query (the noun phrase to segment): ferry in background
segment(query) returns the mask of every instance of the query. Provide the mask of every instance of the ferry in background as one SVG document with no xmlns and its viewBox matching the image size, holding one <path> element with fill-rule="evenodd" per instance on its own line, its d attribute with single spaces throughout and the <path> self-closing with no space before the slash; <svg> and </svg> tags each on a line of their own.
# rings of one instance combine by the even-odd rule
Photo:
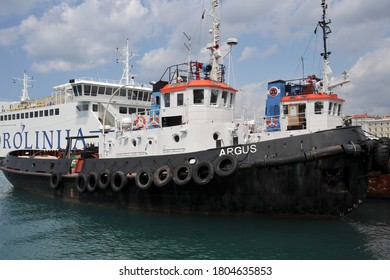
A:
<svg viewBox="0 0 390 280">
<path fill-rule="evenodd" d="M 130 71 L 129 61 L 133 56 L 128 52 L 128 40 L 126 46 L 118 50 L 121 54 L 123 65 L 123 74 L 120 81 L 86 78 L 72 79 L 67 83 L 53 87 L 52 95 L 40 98 L 30 99 L 27 90 L 31 86 L 32 78 L 25 72 L 22 81 L 23 85 L 21 101 L 9 102 L 0 101 L 0 159 L 5 157 L 9 151 L 20 149 L 42 149 L 46 150 L 66 148 L 66 137 L 73 136 L 78 136 L 73 145 L 72 149 L 81 149 L 90 145 L 97 145 L 95 137 L 101 131 L 103 115 L 106 114 L 105 119 L 106 125 L 114 127 L 117 119 L 127 118 L 135 124 L 138 115 L 147 115 L 151 102 L 152 85 L 136 83 L 135 77 Z"/>
</svg>

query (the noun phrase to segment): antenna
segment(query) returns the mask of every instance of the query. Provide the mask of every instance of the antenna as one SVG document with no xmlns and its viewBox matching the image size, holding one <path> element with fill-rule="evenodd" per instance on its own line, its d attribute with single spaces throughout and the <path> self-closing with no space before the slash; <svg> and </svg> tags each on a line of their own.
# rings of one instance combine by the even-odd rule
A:
<svg viewBox="0 0 390 280">
<path fill-rule="evenodd" d="M 233 78 L 233 86 L 235 86 L 234 70 L 232 56 L 232 51 L 233 47 L 237 45 L 238 44 L 238 40 L 235 38 L 230 38 L 227 40 L 227 44 L 228 44 L 230 48 L 229 49 L 229 54 L 228 52 L 229 57 L 228 68 L 228 79 L 227 83 L 230 84 L 230 71 L 232 68 Z"/>
</svg>

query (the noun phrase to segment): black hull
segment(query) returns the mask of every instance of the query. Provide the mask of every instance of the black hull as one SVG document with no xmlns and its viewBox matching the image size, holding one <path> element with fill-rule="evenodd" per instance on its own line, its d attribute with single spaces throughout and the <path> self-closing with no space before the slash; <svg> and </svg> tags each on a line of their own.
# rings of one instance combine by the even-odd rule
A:
<svg viewBox="0 0 390 280">
<path fill-rule="evenodd" d="M 150 157 L 110 159 L 84 159 L 81 174 L 97 174 L 103 170 L 108 170 L 112 173 L 120 171 L 127 175 L 123 190 L 115 191 L 110 187 L 105 190 L 97 188 L 93 191 L 80 192 L 76 182 L 77 174 L 66 174 L 71 160 L 37 160 L 7 156 L 2 169 L 6 177 L 16 188 L 60 198 L 103 204 L 116 207 L 160 211 L 187 212 L 208 212 L 250 214 L 257 213 L 270 214 L 326 215 L 337 216 L 344 215 L 357 208 L 365 199 L 368 186 L 369 158 L 367 154 L 358 143 L 365 141 L 359 128 L 351 127 L 323 132 L 234 147 L 208 150 L 197 153 Z M 169 166 L 173 168 L 194 158 L 198 163 L 208 162 L 216 169 L 219 156 L 232 149 L 237 166 L 232 174 L 216 174 L 213 169 L 208 182 L 201 182 L 191 179 L 187 184 L 179 185 L 172 181 L 162 187 L 152 184 L 146 189 L 140 189 L 133 175 L 142 168 L 146 167 L 154 172 L 160 166 Z M 50 175 L 63 173 L 61 183 L 53 189 Z"/>
</svg>

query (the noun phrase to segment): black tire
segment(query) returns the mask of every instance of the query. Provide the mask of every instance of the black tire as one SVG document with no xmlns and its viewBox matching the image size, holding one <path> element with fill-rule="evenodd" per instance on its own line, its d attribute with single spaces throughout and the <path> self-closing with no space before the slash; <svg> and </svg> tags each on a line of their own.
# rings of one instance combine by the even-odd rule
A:
<svg viewBox="0 0 390 280">
<path fill-rule="evenodd" d="M 202 162 L 200 163 L 195 165 L 193 169 L 193 178 L 194 182 L 200 185 L 204 185 L 207 184 L 213 179 L 214 175 L 214 168 L 212 164 L 208 162 Z"/>
<path fill-rule="evenodd" d="M 101 190 L 105 190 L 110 186 L 111 182 L 111 174 L 109 170 L 105 169 L 101 171 L 100 171 L 98 175 L 98 186 Z"/>
<path fill-rule="evenodd" d="M 111 187 L 114 192 L 118 192 L 122 191 L 125 187 L 127 183 L 127 178 L 125 174 L 121 171 L 117 171 L 112 175 L 111 180 Z"/>
<path fill-rule="evenodd" d="M 95 192 L 97 190 L 98 186 L 98 178 L 96 174 L 97 173 L 90 173 L 87 177 L 87 187 L 88 191 L 93 192 Z"/>
<path fill-rule="evenodd" d="M 390 162 L 389 164 L 390 158 L 390 141 L 384 141 L 380 139 L 375 147 L 373 157 L 373 165 L 375 170 L 379 171 L 383 174 L 390 174 Z"/>
<path fill-rule="evenodd" d="M 226 177 L 231 175 L 236 171 L 238 166 L 238 162 L 236 158 L 234 156 L 230 155 L 222 155 L 216 160 L 214 168 L 215 168 L 215 172 L 218 176 L 222 177 Z"/>
<path fill-rule="evenodd" d="M 183 164 L 181 164 L 175 167 L 173 171 L 173 182 L 177 185 L 181 186 L 187 184 L 192 178 L 192 169 L 190 165 L 185 163 Z"/>
<path fill-rule="evenodd" d="M 151 170 L 147 168 L 141 168 L 136 174 L 135 179 L 135 183 L 138 188 L 142 190 L 146 190 L 149 188 L 153 181 L 153 174 Z"/>
<path fill-rule="evenodd" d="M 50 188 L 53 189 L 59 189 L 59 188 L 62 184 L 62 174 L 60 173 L 52 173 L 50 176 Z"/>
<path fill-rule="evenodd" d="M 167 165 L 163 165 L 165 166 L 162 166 L 155 171 L 153 177 L 153 183 L 158 187 L 162 187 L 166 185 L 171 182 L 172 178 L 172 169 Z"/>
<path fill-rule="evenodd" d="M 80 172 L 76 178 L 75 184 L 76 188 L 80 194 L 86 192 L 87 188 L 87 178 L 85 174 L 82 174 Z"/>
</svg>

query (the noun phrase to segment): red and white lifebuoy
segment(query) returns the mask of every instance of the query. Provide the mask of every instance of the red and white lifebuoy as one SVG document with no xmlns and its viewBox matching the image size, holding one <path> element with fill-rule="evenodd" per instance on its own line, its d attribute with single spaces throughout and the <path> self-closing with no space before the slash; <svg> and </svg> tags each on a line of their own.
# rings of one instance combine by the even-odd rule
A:
<svg viewBox="0 0 390 280">
<path fill-rule="evenodd" d="M 146 119 L 144 115 L 138 115 L 136 121 L 136 126 L 139 128 L 143 128 L 146 124 Z"/>
<path fill-rule="evenodd" d="M 159 125 L 159 118 L 158 116 L 154 114 L 150 119 L 149 121 L 151 125 L 155 127 Z"/>
<path fill-rule="evenodd" d="M 270 118 L 268 118 L 266 119 L 267 127 L 272 128 L 276 127 L 278 124 L 278 122 L 276 118 L 272 117 Z"/>
</svg>

